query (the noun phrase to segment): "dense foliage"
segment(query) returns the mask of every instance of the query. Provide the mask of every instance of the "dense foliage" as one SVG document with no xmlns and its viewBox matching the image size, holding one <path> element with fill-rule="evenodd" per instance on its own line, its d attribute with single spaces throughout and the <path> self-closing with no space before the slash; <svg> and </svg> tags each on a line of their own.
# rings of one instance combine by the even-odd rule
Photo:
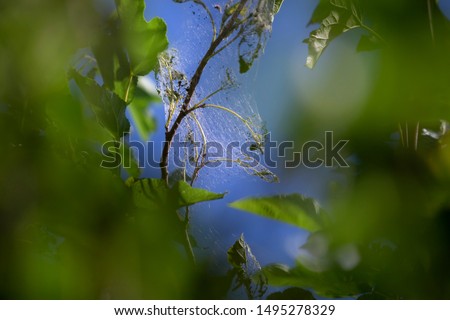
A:
<svg viewBox="0 0 450 320">
<path fill-rule="evenodd" d="M 186 117 L 207 106 L 207 98 L 191 108 L 191 101 L 206 65 L 226 46 L 236 40 L 237 62 L 241 73 L 247 72 L 262 53 L 275 16 L 284 2 L 279 0 L 230 0 L 220 11 L 221 18 L 215 26 L 210 1 L 175 1 L 190 2 L 203 9 L 213 22 L 214 37 L 191 77 L 184 75 L 186 86 L 170 95 L 160 93 L 163 102 L 173 103 L 170 126 L 166 126 L 166 144 L 161 163 L 162 179 L 142 177 L 127 143 L 130 124 L 126 110 L 143 140 L 156 129 L 155 120 L 145 112 L 159 97 L 145 89 L 143 77 L 155 71 L 161 73 L 161 62 L 168 52 L 167 28 L 177 28 L 156 17 L 148 21 L 144 18 L 145 1 L 116 0 L 113 12 L 106 2 L 87 0 L 51 0 L 43 1 L 19 0 L 0 4 L 0 144 L 3 151 L 0 161 L 0 297 L 10 299 L 28 298 L 79 299 L 119 298 L 173 299 L 178 298 L 222 298 L 239 287 L 248 299 L 313 299 L 309 290 L 322 297 L 349 297 L 373 299 L 441 299 L 450 297 L 450 153 L 447 130 L 450 106 L 449 80 L 450 27 L 434 0 L 365 1 L 361 0 L 320 0 L 310 22 L 316 27 L 305 41 L 309 49 L 306 66 L 313 69 L 326 57 L 339 63 L 342 57 L 329 55 L 327 49 L 336 41 L 350 41 L 361 55 L 369 54 L 377 70 L 372 73 L 366 98 L 359 100 L 357 114 L 335 113 L 331 122 L 327 116 L 307 108 L 300 118 L 290 116 L 292 135 L 300 142 L 330 130 L 350 141 L 346 154 L 352 162 L 351 168 L 343 170 L 346 182 L 330 192 L 329 201 L 323 208 L 313 199 L 297 194 L 245 199 L 232 203 L 231 207 L 290 224 L 309 231 L 310 235 L 294 268 L 276 264 L 261 267 L 242 235 L 228 251 L 229 272 L 219 277 L 200 261 L 195 262 L 194 240 L 189 233 L 189 206 L 227 196 L 193 186 L 205 155 L 197 157 L 192 180 L 169 181 L 168 163 L 171 140 Z M 123 156 L 122 166 L 100 167 L 106 155 L 101 145 L 112 140 L 111 151 L 119 150 Z M 237 117 L 248 130 L 256 149 L 262 147 L 264 137 L 251 126 L 249 121 L 227 107 L 219 106 L 220 110 Z M 345 74 L 329 70 L 329 79 L 343 82 Z M 271 172 L 258 168 L 258 175 L 271 181 L 276 180 Z M 330 93 L 320 83 L 318 100 Z M 269 286 L 289 287 L 268 295 Z M 332 99 L 346 99 L 345 92 Z M 301 41 L 293 31 L 292 41 Z"/>
</svg>

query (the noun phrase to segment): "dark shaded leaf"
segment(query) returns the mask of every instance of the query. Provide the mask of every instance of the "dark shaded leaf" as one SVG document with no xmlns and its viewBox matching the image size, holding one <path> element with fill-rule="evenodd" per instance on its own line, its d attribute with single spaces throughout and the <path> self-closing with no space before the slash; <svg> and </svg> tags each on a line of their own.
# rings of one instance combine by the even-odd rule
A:
<svg viewBox="0 0 450 320">
<path fill-rule="evenodd" d="M 233 290 L 243 287 L 244 288 L 249 299 L 261 299 L 267 290 L 267 280 L 265 276 L 261 271 L 260 265 L 255 256 L 253 255 L 249 246 L 245 241 L 243 234 L 240 237 L 227 252 L 229 264 L 233 267 L 232 274 L 235 274 L 236 278 L 236 283 Z"/>
<path fill-rule="evenodd" d="M 115 93 L 104 87 L 99 86 L 96 81 L 82 75 L 72 68 L 69 72 L 69 77 L 74 79 L 86 99 L 97 117 L 98 122 L 109 131 L 116 140 L 119 141 L 121 137 L 129 132 L 130 126 L 129 122 L 125 115 L 126 102 L 119 97 Z"/>
<path fill-rule="evenodd" d="M 239 67 L 240 73 L 245 73 L 251 68 L 251 64 L 245 60 L 241 55 L 239 58 Z"/>
<path fill-rule="evenodd" d="M 132 191 L 133 199 L 135 204 L 138 208 L 147 209 L 152 209 L 160 207 L 165 205 L 168 201 L 169 189 L 166 185 L 164 180 L 158 179 L 142 179 L 135 182 L 132 186 Z"/>
<path fill-rule="evenodd" d="M 247 245 L 244 239 L 243 235 L 241 235 L 241 236 L 233 245 L 228 251 L 227 253 L 229 262 L 233 267 L 240 268 L 242 264 L 245 264 L 247 260 L 246 253 L 246 247 Z"/>
<path fill-rule="evenodd" d="M 224 194 L 218 194 L 202 189 L 192 187 L 184 181 L 178 182 L 170 189 L 162 179 L 141 179 L 134 183 L 132 187 L 133 198 L 136 206 L 145 209 L 152 209 L 163 206 L 176 209 L 202 202 L 220 199 L 224 197 Z"/>
<path fill-rule="evenodd" d="M 380 43 L 378 39 L 374 36 L 362 35 L 359 42 L 357 46 L 357 50 L 358 52 L 371 51 L 376 50 L 380 48 Z"/>
<path fill-rule="evenodd" d="M 120 37 L 119 26 L 119 21 L 115 15 L 107 21 L 107 22 L 98 39 L 98 42 L 92 46 L 92 52 L 94 53 L 99 70 L 102 77 L 103 83 L 106 87 L 117 94 L 121 98 L 128 103 L 132 100 L 134 90 L 137 80 L 131 73 L 130 66 L 126 52 L 124 50 L 122 40 Z"/>
<path fill-rule="evenodd" d="M 304 289 L 295 287 L 292 287 L 280 292 L 276 292 L 271 294 L 267 297 L 267 300 L 316 300 L 312 294 L 312 293 Z"/>
<path fill-rule="evenodd" d="M 313 13 L 308 23 L 308 26 L 315 24 L 319 24 L 329 15 L 330 9 L 330 5 L 329 0 L 320 0 L 319 4 L 318 4 Z"/>
<path fill-rule="evenodd" d="M 120 151 L 123 156 L 123 161 L 122 166 L 128 173 L 131 177 L 135 178 L 139 178 L 139 177 L 141 173 L 139 166 L 130 149 L 129 145 L 125 144 L 126 143 L 121 143 L 120 146 Z"/>
<path fill-rule="evenodd" d="M 322 228 L 324 223 L 324 214 L 316 201 L 298 194 L 291 194 L 293 195 L 267 197 L 261 198 L 249 198 L 237 201 L 230 204 L 231 207 L 242 210 L 276 220 L 294 225 L 312 232 L 316 231 Z"/>
<path fill-rule="evenodd" d="M 386 297 L 374 292 L 375 293 L 370 293 L 364 294 L 360 296 L 359 296 L 357 300 L 385 300 L 386 298 Z"/>
</svg>

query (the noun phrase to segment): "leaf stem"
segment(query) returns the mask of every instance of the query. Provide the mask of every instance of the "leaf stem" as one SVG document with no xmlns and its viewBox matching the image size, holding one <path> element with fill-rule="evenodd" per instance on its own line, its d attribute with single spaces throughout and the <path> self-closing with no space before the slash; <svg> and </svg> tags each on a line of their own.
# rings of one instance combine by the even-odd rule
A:
<svg viewBox="0 0 450 320">
<path fill-rule="evenodd" d="M 184 229 L 185 237 L 185 249 L 190 259 L 194 265 L 196 264 L 196 260 L 189 234 L 189 230 L 190 215 L 189 208 L 188 205 L 185 209 Z"/>
<path fill-rule="evenodd" d="M 432 12 L 432 5 L 431 0 L 427 0 L 428 17 L 429 21 L 430 30 L 433 46 L 435 46 L 435 37 L 434 28 Z"/>
<path fill-rule="evenodd" d="M 418 121 L 416 125 L 415 135 L 414 146 L 414 150 L 417 151 L 418 149 L 418 143 L 420 127 L 420 122 Z"/>
<path fill-rule="evenodd" d="M 131 89 L 131 85 L 135 76 L 131 73 L 129 79 L 127 87 L 125 94 L 124 100 L 127 104 L 129 103 L 128 98 L 129 100 L 129 93 Z"/>
</svg>

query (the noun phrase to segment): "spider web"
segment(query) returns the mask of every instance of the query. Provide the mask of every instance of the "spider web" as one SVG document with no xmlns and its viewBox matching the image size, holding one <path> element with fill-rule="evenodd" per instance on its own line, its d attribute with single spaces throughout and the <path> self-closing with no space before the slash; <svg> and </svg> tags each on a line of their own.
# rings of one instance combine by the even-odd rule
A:
<svg viewBox="0 0 450 320">
<path fill-rule="evenodd" d="M 225 171 L 229 174 L 235 174 L 241 170 L 270 182 L 277 181 L 277 177 L 262 164 L 266 131 L 255 102 L 250 93 L 249 84 L 252 80 L 251 75 L 244 73 L 263 50 L 266 41 L 270 34 L 273 17 L 273 0 L 250 0 L 241 14 L 251 18 L 243 19 L 243 31 L 233 43 L 224 48 L 216 55 L 209 60 L 191 101 L 190 107 L 202 105 L 206 106 L 197 109 L 185 117 L 177 131 L 176 137 L 171 149 L 169 170 L 172 178 L 189 181 L 198 177 L 206 177 L 211 175 L 223 177 L 220 173 Z M 190 18 L 183 22 L 184 36 L 174 43 L 173 47 L 160 57 L 160 65 L 157 75 L 157 89 L 163 100 L 165 106 L 166 128 L 171 127 L 180 111 L 190 80 L 203 56 L 208 49 L 214 34 L 213 24 L 217 35 L 224 15 L 229 15 L 240 1 L 236 0 L 209 1 L 189 0 L 173 0 L 177 2 L 187 2 L 179 6 L 179 10 L 187 10 L 191 12 Z M 224 44 L 237 35 L 236 31 L 224 40 Z"/>
</svg>

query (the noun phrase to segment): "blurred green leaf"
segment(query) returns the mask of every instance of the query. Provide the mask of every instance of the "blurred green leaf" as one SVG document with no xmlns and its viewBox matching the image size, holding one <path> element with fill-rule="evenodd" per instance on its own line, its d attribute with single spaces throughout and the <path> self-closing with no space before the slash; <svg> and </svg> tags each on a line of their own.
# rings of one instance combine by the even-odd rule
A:
<svg viewBox="0 0 450 320">
<path fill-rule="evenodd" d="M 359 42 L 358 41 L 357 50 L 359 52 L 368 51 L 372 51 L 380 48 L 380 44 L 379 39 L 372 35 L 362 35 Z"/>
<path fill-rule="evenodd" d="M 124 42 L 128 52 L 132 74 L 138 76 L 143 76 L 149 73 L 155 66 L 157 62 L 157 56 L 168 47 L 168 41 L 166 35 L 167 27 L 164 21 L 160 18 L 154 18 L 148 22 L 144 18 L 145 0 L 116 0 L 117 9 L 122 25 L 122 34 Z"/>
<path fill-rule="evenodd" d="M 48 117 L 50 122 L 54 125 L 60 130 L 68 133 L 75 136 L 83 133 L 83 124 L 84 120 L 83 118 L 82 109 L 78 101 L 68 92 L 67 94 L 63 94 L 59 96 L 55 96 L 53 100 L 48 101 L 45 108 L 47 117 Z"/>
<path fill-rule="evenodd" d="M 133 199 L 135 204 L 138 208 L 147 209 L 153 209 L 167 203 L 170 189 L 166 185 L 164 181 L 160 179 L 142 179 L 135 182 L 132 186 L 132 191 Z"/>
<path fill-rule="evenodd" d="M 149 107 L 151 103 L 156 103 L 162 101 L 158 96 L 138 85 L 135 91 L 133 100 L 129 106 L 130 114 L 133 119 L 136 126 L 137 131 L 141 139 L 145 141 L 148 139 L 149 134 L 156 130 L 156 121 L 152 115 L 147 112 Z"/>
<path fill-rule="evenodd" d="M 192 187 L 184 181 L 179 181 L 171 188 L 166 185 L 165 181 L 158 179 L 142 179 L 134 183 L 132 187 L 133 198 L 137 207 L 147 209 L 153 209 L 156 207 L 164 206 L 176 209 L 202 202 L 220 199 L 224 197 L 224 194 L 218 194 L 202 189 Z"/>
<path fill-rule="evenodd" d="M 354 280 L 351 274 L 343 271 L 332 270 L 320 272 L 315 272 L 308 269 L 299 263 L 291 269 L 285 265 L 273 264 L 263 268 L 263 272 L 267 277 L 270 285 L 275 286 L 293 286 L 305 288 L 313 288 L 316 293 L 324 297 L 336 298 L 339 297 L 347 297 L 355 295 L 361 292 L 361 289 Z"/>
<path fill-rule="evenodd" d="M 98 85 L 95 80 L 89 78 L 82 75 L 72 68 L 69 72 L 69 77 L 73 78 L 96 115 L 98 122 L 108 130 L 116 140 L 120 140 L 123 135 L 129 132 L 130 126 L 129 122 L 125 115 L 126 102 L 119 97 L 113 92 L 106 88 Z"/>
<path fill-rule="evenodd" d="M 298 194 L 291 194 L 293 195 L 267 197 L 263 198 L 250 198 L 237 201 L 230 204 L 231 207 L 242 210 L 269 218 L 294 225 L 312 232 L 319 230 L 323 227 L 323 212 L 315 200 Z"/>
<path fill-rule="evenodd" d="M 360 296 L 359 296 L 357 300 L 385 300 L 387 299 L 386 296 L 384 296 L 378 293 L 367 293 L 369 294 L 364 294 Z"/>
<path fill-rule="evenodd" d="M 131 177 L 135 178 L 139 178 L 139 177 L 141 173 L 139 166 L 128 144 L 122 142 L 119 149 L 121 154 L 123 155 L 123 161 L 122 166 L 128 173 Z"/>
</svg>

